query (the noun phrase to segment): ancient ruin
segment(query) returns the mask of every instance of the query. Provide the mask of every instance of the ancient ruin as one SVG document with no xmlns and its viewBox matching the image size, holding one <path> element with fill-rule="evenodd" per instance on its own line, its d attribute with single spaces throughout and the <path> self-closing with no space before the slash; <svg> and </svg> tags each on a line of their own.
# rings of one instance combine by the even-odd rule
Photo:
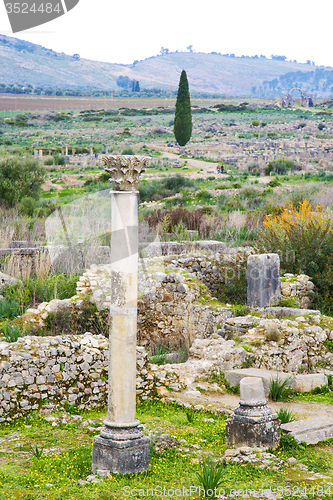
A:
<svg viewBox="0 0 333 500">
<path fill-rule="evenodd" d="M 304 107 L 313 107 L 314 105 L 313 96 L 306 93 L 299 88 L 292 88 L 288 93 L 281 96 L 281 106 L 284 107 L 295 107 L 295 99 L 292 95 L 293 91 L 299 91 L 301 95 L 301 106 Z"/>
<path fill-rule="evenodd" d="M 92 471 L 103 470 L 125 474 L 141 472 L 148 470 L 150 460 L 150 439 L 146 437 L 138 427 L 140 423 L 136 418 L 136 343 L 137 321 L 137 286 L 138 264 L 138 226 L 137 189 L 140 173 L 144 171 L 143 165 L 149 165 L 149 158 L 132 156 L 103 156 L 102 161 L 108 171 L 112 176 L 110 180 L 114 185 L 114 191 L 111 191 L 111 211 L 112 217 L 111 236 L 111 294 L 109 348 L 108 414 L 100 435 L 95 437 L 92 461 Z"/>
</svg>

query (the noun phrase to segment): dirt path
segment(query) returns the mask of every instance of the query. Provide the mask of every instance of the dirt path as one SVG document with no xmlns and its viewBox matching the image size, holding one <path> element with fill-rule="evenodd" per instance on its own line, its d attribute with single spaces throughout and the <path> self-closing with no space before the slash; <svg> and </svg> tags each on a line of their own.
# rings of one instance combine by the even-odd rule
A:
<svg viewBox="0 0 333 500">
<path fill-rule="evenodd" d="M 199 172 L 189 172 L 188 174 L 184 172 L 184 174 L 191 178 L 201 177 L 205 175 L 216 175 L 222 179 L 228 175 L 224 174 L 217 175 L 216 169 L 218 162 L 208 162 L 189 158 L 183 159 L 185 158 L 179 158 L 179 155 L 174 153 L 168 152 L 161 150 L 163 154 L 163 158 L 167 158 L 168 160 L 177 161 L 183 166 L 186 160 L 187 164 L 186 167 L 199 169 Z M 200 171 L 202 168 L 202 172 Z"/>
<path fill-rule="evenodd" d="M 195 389 L 197 384 L 193 384 L 193 386 L 189 387 L 184 391 L 178 394 L 173 393 L 173 399 L 181 403 L 188 403 L 194 406 L 201 405 L 206 409 L 211 410 L 225 410 L 226 412 L 231 414 L 234 409 L 238 406 L 240 397 L 238 395 L 226 394 L 215 392 L 204 394 Z M 297 419 L 302 419 L 314 417 L 333 417 L 333 405 L 314 402 L 301 402 L 297 403 L 293 402 L 279 402 L 277 403 L 269 401 L 267 405 L 277 412 L 281 408 L 285 408 L 289 410 L 295 415 Z M 200 386 L 204 385 L 201 382 Z"/>
</svg>

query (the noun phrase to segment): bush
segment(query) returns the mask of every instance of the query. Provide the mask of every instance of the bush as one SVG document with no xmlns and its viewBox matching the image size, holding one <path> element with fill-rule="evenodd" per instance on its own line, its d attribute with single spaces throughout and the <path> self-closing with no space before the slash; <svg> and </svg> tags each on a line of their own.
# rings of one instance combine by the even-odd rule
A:
<svg viewBox="0 0 333 500">
<path fill-rule="evenodd" d="M 125 146 L 123 149 L 121 154 L 124 155 L 135 155 L 135 152 L 132 147 L 128 146 Z"/>
<path fill-rule="evenodd" d="M 287 170 L 296 171 L 294 170 L 299 170 L 300 168 L 297 164 L 290 160 L 284 160 L 280 159 L 278 160 L 274 160 L 268 163 L 268 166 L 263 170 L 265 171 L 265 175 L 270 175 L 271 172 L 275 172 L 277 174 L 281 175 L 286 174 Z"/>
<path fill-rule="evenodd" d="M 3 334 L 4 335 L 7 342 L 15 342 L 19 339 L 17 338 L 24 336 L 24 332 L 21 326 L 17 325 L 10 325 L 8 321 L 8 319 L 5 324 L 1 326 L 0 330 Z"/>
<path fill-rule="evenodd" d="M 29 196 L 24 196 L 21 200 L 18 205 L 18 208 L 20 212 L 25 214 L 31 217 L 33 216 L 39 204 L 39 201 Z"/>
<path fill-rule="evenodd" d="M 172 196 L 180 191 L 181 187 L 195 187 L 195 182 L 194 180 L 183 177 L 179 174 L 175 176 L 169 177 L 159 180 L 155 180 L 148 182 L 141 182 L 138 187 L 140 199 L 142 201 L 150 201 L 159 200 L 163 198 Z"/>
<path fill-rule="evenodd" d="M 108 337 L 109 333 L 109 311 L 105 310 L 101 311 L 98 310 L 96 304 L 93 304 L 88 301 L 84 301 L 83 305 L 79 308 L 74 305 L 71 310 L 62 309 L 49 313 L 49 314 L 45 321 L 45 330 L 48 335 L 53 335 L 72 334 L 79 335 L 88 331 L 94 334 L 101 334 Z"/>
<path fill-rule="evenodd" d="M 44 165 L 50 166 L 54 164 L 54 160 L 53 157 L 47 157 L 44 161 Z"/>
<path fill-rule="evenodd" d="M 322 205 L 317 205 L 314 210 L 306 200 L 296 209 L 291 202 L 284 208 L 282 213 L 264 217 L 264 229 L 259 233 L 258 246 L 259 251 L 278 253 L 280 257 L 282 275 L 287 272 L 294 274 L 305 274 L 311 277 L 318 295 L 317 300 L 321 299 L 328 304 L 332 303 L 333 293 L 333 217 L 331 213 L 326 211 Z"/>
<path fill-rule="evenodd" d="M 55 165 L 65 165 L 65 157 L 61 155 L 57 154 L 55 155 L 54 156 L 54 161 Z"/>
<path fill-rule="evenodd" d="M 0 303 L 0 318 L 13 319 L 20 315 L 20 311 L 19 304 L 15 301 L 13 300 L 2 300 Z"/>
<path fill-rule="evenodd" d="M 254 120 L 251 122 L 252 126 L 257 127 L 261 124 L 260 123 L 258 120 Z"/>
<path fill-rule="evenodd" d="M 298 439 L 294 438 L 291 434 L 282 434 L 280 439 L 279 448 L 280 449 L 284 451 L 290 452 L 294 450 L 297 450 L 302 451 L 306 449 L 306 443 L 301 443 Z"/>
<path fill-rule="evenodd" d="M 46 173 L 45 169 L 39 165 L 37 160 L 27 158 L 23 160 L 15 157 L 9 157 L 0 159 L 0 198 L 6 207 L 14 207 L 22 198 L 27 197 L 37 198 L 41 186 L 44 180 Z"/>
</svg>

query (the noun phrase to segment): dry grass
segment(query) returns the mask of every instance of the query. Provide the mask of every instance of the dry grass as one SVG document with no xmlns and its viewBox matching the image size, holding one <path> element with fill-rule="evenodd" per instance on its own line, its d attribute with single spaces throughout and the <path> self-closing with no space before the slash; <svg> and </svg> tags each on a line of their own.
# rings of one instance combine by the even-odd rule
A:
<svg viewBox="0 0 333 500">
<path fill-rule="evenodd" d="M 47 250 L 41 251 L 33 255 L 25 255 L 13 254 L 7 257 L 2 268 L 2 272 L 16 278 L 19 278 L 23 280 L 28 280 L 32 275 L 36 275 L 39 277 L 44 277 L 48 275 L 51 268 L 51 264 L 49 254 Z"/>
<path fill-rule="evenodd" d="M 228 218 L 226 223 L 227 227 L 232 228 L 239 229 L 245 226 L 247 222 L 247 214 L 238 210 L 232 212 L 228 214 Z"/>
</svg>

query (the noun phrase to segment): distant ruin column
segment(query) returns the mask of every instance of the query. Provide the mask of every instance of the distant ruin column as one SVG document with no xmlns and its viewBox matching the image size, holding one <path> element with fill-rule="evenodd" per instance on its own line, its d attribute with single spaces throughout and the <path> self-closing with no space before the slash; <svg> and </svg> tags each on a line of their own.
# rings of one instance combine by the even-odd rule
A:
<svg viewBox="0 0 333 500">
<path fill-rule="evenodd" d="M 119 156 L 101 156 L 103 165 L 107 166 L 106 171 L 110 173 L 114 188 L 111 192 L 111 303 L 110 312 L 111 322 L 109 338 L 109 361 L 108 414 L 99 436 L 95 436 L 92 461 L 92 471 L 106 470 L 116 473 L 126 474 L 142 472 L 148 469 L 150 461 L 150 439 L 142 434 L 138 427 L 139 422 L 136 418 L 136 343 L 137 321 L 137 285 L 138 263 L 138 228 L 137 187 L 140 175 L 144 170 L 143 165 L 150 165 L 150 158 L 125 155 Z"/>
<path fill-rule="evenodd" d="M 90 156 L 93 156 L 93 144 L 91 144 L 90 147 Z"/>
<path fill-rule="evenodd" d="M 68 146 L 66 143 L 65 148 L 65 155 L 68 156 Z"/>
</svg>

